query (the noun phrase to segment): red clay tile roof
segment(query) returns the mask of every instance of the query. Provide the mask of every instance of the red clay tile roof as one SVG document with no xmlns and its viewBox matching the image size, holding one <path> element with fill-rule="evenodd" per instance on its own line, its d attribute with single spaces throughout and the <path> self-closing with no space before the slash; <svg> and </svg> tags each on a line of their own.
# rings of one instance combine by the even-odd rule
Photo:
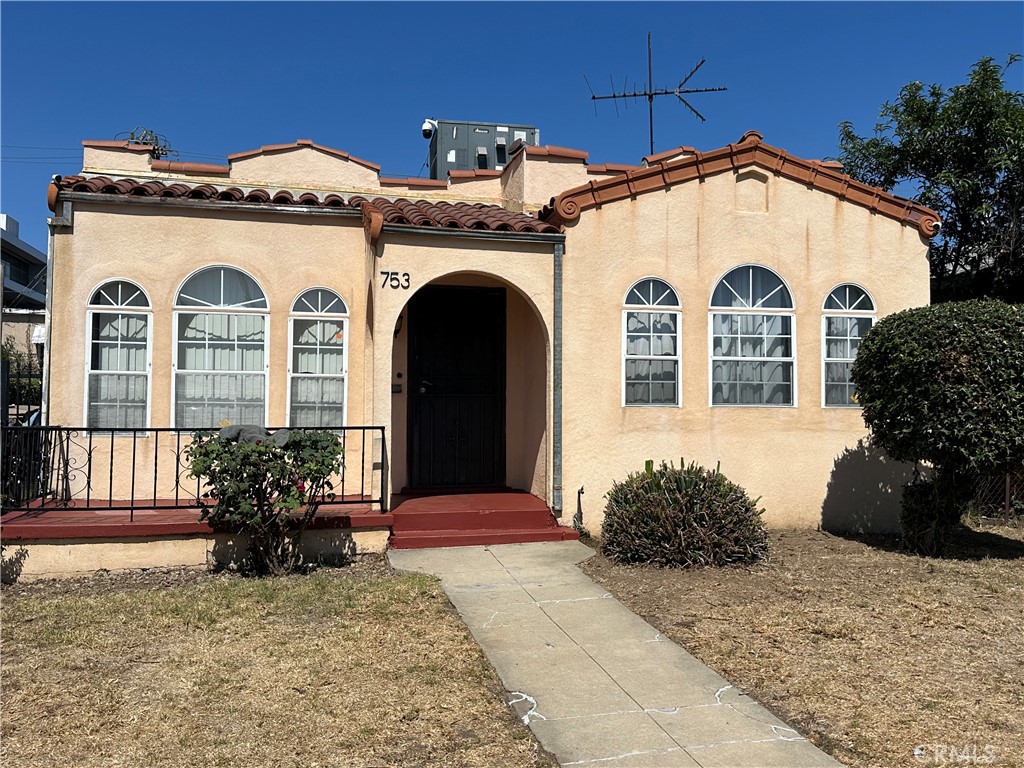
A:
<svg viewBox="0 0 1024 768">
<path fill-rule="evenodd" d="M 641 166 L 623 164 L 605 163 L 603 164 L 595 164 L 587 166 L 587 173 L 598 174 L 607 174 L 624 173 L 633 170 L 638 170 Z"/>
<path fill-rule="evenodd" d="M 481 169 L 459 170 L 456 169 L 447 171 L 449 178 L 453 180 L 469 180 L 481 178 L 497 178 L 501 176 L 503 172 L 499 170 L 491 169 Z"/>
<path fill-rule="evenodd" d="M 151 164 L 151 169 L 155 171 L 172 172 L 186 174 L 192 173 L 202 175 L 226 175 L 230 173 L 230 166 L 217 164 L 193 162 L 185 162 L 161 160 L 153 160 Z"/>
<path fill-rule="evenodd" d="M 539 212 L 539 218 L 558 226 L 576 221 L 583 210 L 654 191 L 663 190 L 673 185 L 755 165 L 778 175 L 804 184 L 898 221 L 915 226 L 924 237 L 931 238 L 938 234 L 941 224 L 936 212 L 911 200 L 904 199 L 852 179 L 828 164 L 797 158 L 778 148 L 762 143 L 762 135 L 754 131 L 748 131 L 739 142 L 719 149 L 631 171 L 613 178 L 593 181 L 561 193 Z"/>
<path fill-rule="evenodd" d="M 82 146 L 88 148 L 117 148 L 137 152 L 151 152 L 155 149 L 153 145 L 147 144 L 132 143 L 126 140 L 82 140 Z"/>
<path fill-rule="evenodd" d="M 231 162 L 257 156 L 263 154 L 269 154 L 296 149 L 302 147 L 310 147 L 330 155 L 351 161 L 372 170 L 379 172 L 381 166 L 354 156 L 344 151 L 317 144 L 310 139 L 300 139 L 293 143 L 289 144 L 266 145 L 254 150 L 245 151 L 228 155 L 227 159 Z"/>
<path fill-rule="evenodd" d="M 571 159 L 578 159 L 585 160 L 589 157 L 589 153 L 585 151 L 562 147 L 549 145 L 540 146 L 530 145 L 525 145 L 525 150 L 528 155 L 557 157 Z"/>
<path fill-rule="evenodd" d="M 496 231 L 527 233 L 560 233 L 559 227 L 524 213 L 513 212 L 496 205 L 426 200 L 392 199 L 381 197 L 370 199 L 356 195 L 346 199 L 337 194 L 327 194 L 321 197 L 312 192 L 299 193 L 287 190 L 252 189 L 247 192 L 237 187 L 219 188 L 209 184 L 192 186 L 181 183 L 168 184 L 159 180 L 112 179 L 104 176 L 68 176 L 51 182 L 48 200 L 51 210 L 55 210 L 60 194 L 64 192 L 161 198 L 186 199 L 259 205 L 300 206 L 346 209 L 363 212 L 364 219 L 371 218 L 385 224 L 465 230 Z"/>
<path fill-rule="evenodd" d="M 696 153 L 695 148 L 690 146 L 680 146 L 675 148 L 643 157 L 642 160 L 648 166 L 676 157 L 683 154 L 687 154 L 691 155 Z"/>
<path fill-rule="evenodd" d="M 395 177 L 379 177 L 378 181 L 381 186 L 400 186 L 430 188 L 440 188 L 447 189 L 448 185 L 445 180 L 414 177 L 399 178 Z"/>
<path fill-rule="evenodd" d="M 352 207 L 372 207 L 381 212 L 385 223 L 423 227 L 434 227 L 491 231 L 550 233 L 560 232 L 557 227 L 522 213 L 513 212 L 499 206 L 480 203 L 450 203 L 441 201 L 375 198 L 371 200 L 355 196 L 348 201 Z"/>
</svg>

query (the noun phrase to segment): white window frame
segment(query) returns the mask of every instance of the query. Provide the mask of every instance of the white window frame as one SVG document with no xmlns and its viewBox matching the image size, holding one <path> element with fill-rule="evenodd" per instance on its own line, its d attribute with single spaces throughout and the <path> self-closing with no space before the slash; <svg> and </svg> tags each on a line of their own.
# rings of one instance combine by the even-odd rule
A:
<svg viewBox="0 0 1024 768">
<path fill-rule="evenodd" d="M 793 292 L 785 279 L 775 270 L 763 264 L 749 262 L 736 265 L 723 272 L 713 284 L 709 305 L 707 335 L 708 393 L 708 405 L 712 408 L 759 408 L 778 409 L 798 407 L 798 345 L 795 302 Z M 713 399 L 714 385 L 714 365 L 716 361 L 759 362 L 790 362 L 792 366 L 792 379 L 791 383 L 792 403 L 777 405 L 767 403 L 715 403 Z M 715 357 L 714 352 L 714 315 L 731 315 L 787 316 L 790 320 L 791 357 L 763 357 L 759 358 L 729 357 Z M 789 308 L 776 309 L 761 307 L 724 307 L 716 306 L 711 303 L 719 285 L 727 276 L 736 270 L 743 268 L 760 268 L 772 273 L 780 280 L 782 286 L 788 293 L 793 305 Z M 767 296 L 756 303 L 762 303 Z"/>
<path fill-rule="evenodd" d="M 88 294 L 90 300 L 86 312 L 86 338 L 84 367 L 85 373 L 83 385 L 83 424 L 89 429 L 105 432 L 111 432 L 117 437 L 129 437 L 142 430 L 148 430 L 151 425 L 152 395 L 153 312 L 152 303 L 146 291 L 135 281 L 124 277 L 114 277 L 104 280 L 93 287 Z M 94 341 L 92 333 L 92 319 L 95 314 L 145 315 L 147 325 L 146 348 L 146 404 L 144 428 L 111 428 L 93 427 L 90 423 L 89 415 L 90 399 L 90 380 L 93 373 L 100 373 L 104 371 L 92 371 L 92 354 Z M 91 303 L 92 296 L 105 285 L 114 282 L 126 282 L 138 289 L 146 301 L 146 307 L 134 307 L 123 305 L 100 305 Z"/>
<path fill-rule="evenodd" d="M 834 286 L 826 295 L 822 303 L 821 336 L 821 403 L 823 408 L 855 409 L 862 407 L 857 403 L 831 404 L 826 402 L 826 380 L 827 364 L 832 363 L 847 363 L 852 365 L 855 358 L 827 358 L 827 337 L 828 319 L 836 317 L 843 318 L 869 318 L 873 328 L 877 321 L 877 305 L 871 292 L 860 284 L 848 281 Z M 825 308 L 825 304 L 835 291 L 848 286 L 857 288 L 864 292 L 871 305 L 871 310 L 838 309 L 832 310 Z"/>
<path fill-rule="evenodd" d="M 625 294 L 622 306 L 621 321 L 620 403 L 621 407 L 636 408 L 680 408 L 682 403 L 682 307 L 678 290 L 668 281 L 662 277 L 654 275 L 646 275 L 632 282 Z M 626 362 L 631 359 L 645 359 L 655 362 L 676 362 L 677 377 L 675 390 L 676 394 L 675 403 L 626 403 Z M 676 315 L 676 347 L 674 356 L 627 355 L 627 314 L 631 311 L 659 312 Z M 664 283 L 675 295 L 677 304 L 672 305 L 644 305 L 627 303 L 635 287 L 646 280 L 654 280 Z"/>
<path fill-rule="evenodd" d="M 266 290 L 249 272 L 239 267 L 227 264 L 211 264 L 192 271 L 180 283 L 174 293 L 174 306 L 172 328 L 171 411 L 170 416 L 171 426 L 177 428 L 177 389 L 179 330 L 180 318 L 182 314 L 214 313 L 219 314 L 259 315 L 264 317 L 263 371 L 261 373 L 263 380 L 264 410 L 262 426 L 269 426 L 269 406 L 270 402 L 269 383 L 270 357 L 270 305 Z M 254 281 L 262 293 L 267 308 L 252 309 L 241 307 L 194 306 L 177 304 L 183 286 L 193 277 L 203 271 L 217 268 L 228 269 L 240 272 Z M 196 371 L 190 370 L 181 372 L 202 373 L 230 373 L 230 371 Z M 256 374 L 261 372 L 251 371 L 236 371 L 236 373 Z M 215 428 L 216 424 L 209 427 Z"/>
<path fill-rule="evenodd" d="M 314 286 L 304 289 L 293 299 L 289 315 L 288 332 L 287 385 L 286 425 L 291 426 L 292 394 L 292 382 L 293 376 L 328 378 L 328 375 L 295 374 L 293 370 L 294 352 L 294 323 L 295 319 L 341 321 L 344 340 L 342 352 L 342 373 L 343 383 L 342 424 L 333 426 L 344 426 L 348 424 L 347 414 L 348 404 L 348 384 L 349 322 L 350 316 L 347 303 L 339 291 L 323 286 Z M 306 293 L 312 290 L 320 290 L 329 291 L 337 296 L 346 310 L 342 313 L 306 312 L 294 310 L 295 303 Z"/>
</svg>

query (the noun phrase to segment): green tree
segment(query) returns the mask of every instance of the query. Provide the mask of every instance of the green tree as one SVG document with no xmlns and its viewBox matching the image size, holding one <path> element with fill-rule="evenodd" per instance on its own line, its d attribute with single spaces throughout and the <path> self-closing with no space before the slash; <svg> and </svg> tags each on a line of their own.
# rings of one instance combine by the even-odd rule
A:
<svg viewBox="0 0 1024 768">
<path fill-rule="evenodd" d="M 1006 71 L 1021 58 L 1015 54 L 1001 67 L 990 58 L 981 59 L 970 72 L 967 83 L 949 88 L 917 82 L 904 86 L 894 102 L 883 104 L 873 138 L 858 137 L 849 121 L 840 124 L 840 160 L 848 174 L 864 183 L 909 194 L 941 215 L 942 231 L 931 243 L 929 254 L 933 284 L 933 301 L 991 297 L 1015 303 L 1024 302 L 1024 241 L 1021 224 L 1024 213 L 1024 93 L 1005 88 Z"/>
<path fill-rule="evenodd" d="M 1024 462 L 1024 308 L 995 301 L 952 302 L 902 311 L 883 318 L 863 339 L 851 372 L 873 442 L 896 460 L 930 465 L 930 477 L 905 485 L 901 523 L 905 543 L 920 554 L 940 554 L 970 499 L 978 476 L 1004 473 Z"/>
</svg>

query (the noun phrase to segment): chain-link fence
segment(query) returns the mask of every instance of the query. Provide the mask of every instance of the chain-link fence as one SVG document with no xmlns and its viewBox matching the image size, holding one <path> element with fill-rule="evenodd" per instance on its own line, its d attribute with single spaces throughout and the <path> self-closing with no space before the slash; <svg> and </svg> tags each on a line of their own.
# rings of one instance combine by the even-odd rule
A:
<svg viewBox="0 0 1024 768">
<path fill-rule="evenodd" d="M 969 515 L 979 517 L 999 518 L 1008 521 L 1024 521 L 1024 465 L 1015 471 L 1005 475 L 991 476 L 982 475 L 977 478 L 975 494 L 969 506 Z"/>
</svg>

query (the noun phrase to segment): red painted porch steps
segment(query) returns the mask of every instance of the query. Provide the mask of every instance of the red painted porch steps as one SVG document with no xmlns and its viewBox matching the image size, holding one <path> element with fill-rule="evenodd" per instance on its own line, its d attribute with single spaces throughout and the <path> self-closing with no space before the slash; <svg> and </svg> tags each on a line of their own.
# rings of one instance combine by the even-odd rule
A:
<svg viewBox="0 0 1024 768">
<path fill-rule="evenodd" d="M 393 523 L 389 546 L 395 549 L 408 549 L 574 540 L 580 537 L 575 530 L 559 525 L 545 502 L 528 492 L 503 492 L 461 493 L 398 497 L 392 507 Z"/>
</svg>

